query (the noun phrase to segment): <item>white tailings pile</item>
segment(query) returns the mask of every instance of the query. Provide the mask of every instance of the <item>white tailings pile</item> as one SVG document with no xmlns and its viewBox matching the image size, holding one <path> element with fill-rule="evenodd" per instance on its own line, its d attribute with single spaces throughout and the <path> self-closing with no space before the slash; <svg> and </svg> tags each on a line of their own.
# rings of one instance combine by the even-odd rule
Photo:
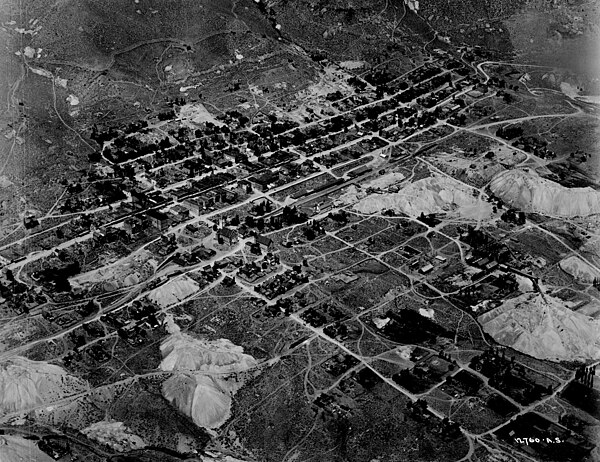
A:
<svg viewBox="0 0 600 462">
<path fill-rule="evenodd" d="M 222 126 L 224 123 L 218 120 L 207 110 L 203 104 L 199 103 L 188 103 L 181 107 L 179 117 L 179 121 L 195 124 L 199 124 L 207 122 L 210 122 L 218 126 Z"/>
<path fill-rule="evenodd" d="M 89 387 L 86 381 L 69 375 L 61 367 L 43 362 L 34 361 L 21 357 L 14 357 L 0 365 L 0 415 L 29 409 L 42 405 L 49 405 L 54 402 L 75 394 L 87 391 Z"/>
<path fill-rule="evenodd" d="M 540 213 L 545 215 L 563 217 L 587 216 L 600 213 L 600 192 L 589 187 L 581 188 L 567 188 L 559 184 L 541 177 L 536 172 L 513 169 L 505 171 L 497 175 L 491 182 L 489 187 L 493 193 L 504 201 L 521 210 Z"/>
<path fill-rule="evenodd" d="M 120 422 L 116 422 L 100 421 L 80 431 L 88 437 L 108 446 L 117 451 L 122 452 L 126 452 L 144 448 L 146 445 L 142 438 L 131 433 L 130 429 L 126 427 L 124 423 Z"/>
<path fill-rule="evenodd" d="M 171 319 L 167 319 L 166 323 L 171 335 L 160 345 L 163 358 L 160 368 L 165 371 L 181 371 L 164 382 L 162 390 L 166 399 L 188 416 L 199 426 L 210 429 L 219 428 L 230 417 L 231 397 L 244 383 L 244 372 L 256 368 L 257 362 L 252 356 L 243 353 L 243 348 L 235 345 L 227 339 L 212 341 L 197 339 L 185 333 L 180 332 L 178 327 Z"/>
<path fill-rule="evenodd" d="M 573 255 L 562 260 L 558 263 L 561 269 L 572 276 L 578 281 L 586 283 L 592 283 L 596 278 L 600 278 L 600 275 L 596 269 L 576 256 Z"/>
<path fill-rule="evenodd" d="M 123 287 L 127 287 L 132 281 L 131 276 L 139 282 L 145 280 L 155 273 L 157 263 L 152 253 L 144 249 L 130 255 L 124 259 L 116 261 L 112 263 L 107 263 L 101 268 L 77 275 L 69 280 L 72 286 L 86 286 L 101 283 L 110 283 L 113 290 Z"/>
<path fill-rule="evenodd" d="M 199 284 L 185 276 L 184 277 L 173 280 L 155 289 L 148 294 L 148 299 L 155 303 L 161 307 L 166 307 L 174 304 L 190 296 L 199 290 Z"/>
<path fill-rule="evenodd" d="M 566 307 L 562 300 L 546 295 L 543 299 L 540 294 L 533 294 L 529 293 L 509 300 L 500 306 L 482 315 L 478 319 L 484 330 L 500 343 L 539 359 L 562 360 L 595 360 L 600 358 L 600 321 L 573 311 Z"/>
<path fill-rule="evenodd" d="M 391 172 L 391 173 L 380 176 L 364 184 L 365 189 L 366 188 L 370 187 L 378 189 L 384 189 L 390 186 L 398 183 L 404 180 L 405 176 L 400 172 Z"/>
<path fill-rule="evenodd" d="M 376 213 L 388 209 L 402 212 L 412 216 L 418 216 L 422 213 L 428 214 L 437 213 L 448 213 L 477 220 L 490 218 L 493 206 L 473 194 L 473 190 L 463 184 L 442 175 L 436 175 L 410 183 L 397 193 L 373 194 L 363 197 L 359 194 L 351 195 L 349 190 L 346 195 L 340 197 L 340 201 L 358 199 L 353 208 L 362 213 Z"/>
<path fill-rule="evenodd" d="M 6 435 L 2 435 L 0 438 L 0 461 L 5 462 L 54 462 L 54 459 L 39 449 L 34 441 L 26 439 L 20 436 Z"/>
</svg>

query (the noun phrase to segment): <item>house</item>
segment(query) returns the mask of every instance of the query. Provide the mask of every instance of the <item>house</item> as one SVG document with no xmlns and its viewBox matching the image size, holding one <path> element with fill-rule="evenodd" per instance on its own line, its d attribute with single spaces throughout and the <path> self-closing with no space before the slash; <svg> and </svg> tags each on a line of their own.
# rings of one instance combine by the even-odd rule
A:
<svg viewBox="0 0 600 462">
<path fill-rule="evenodd" d="M 249 236 L 252 234 L 252 230 L 246 225 L 245 224 L 241 224 L 238 228 L 239 235 L 244 238 Z"/>
<path fill-rule="evenodd" d="M 194 235 L 200 231 L 200 229 L 198 226 L 191 224 L 189 224 L 184 228 L 186 233 L 193 235 Z"/>
<path fill-rule="evenodd" d="M 222 201 L 231 204 L 236 202 L 238 198 L 238 194 L 236 192 L 223 189 L 223 194 Z"/>
<path fill-rule="evenodd" d="M 255 243 L 259 245 L 261 250 L 266 252 L 271 251 L 274 244 L 272 239 L 268 237 L 258 234 L 255 237 Z"/>
<path fill-rule="evenodd" d="M 492 261 L 491 261 L 485 265 L 485 269 L 490 271 L 496 269 L 494 268 L 498 267 L 498 262 L 494 260 Z"/>
<path fill-rule="evenodd" d="M 168 222 L 169 220 L 168 215 L 162 212 L 154 210 L 150 210 L 146 215 L 150 221 L 151 225 L 158 229 L 162 231 L 168 227 Z"/>
<path fill-rule="evenodd" d="M 209 192 L 214 198 L 215 202 L 224 202 L 227 196 L 227 192 L 225 189 L 221 188 L 217 188 L 214 190 Z"/>
<path fill-rule="evenodd" d="M 248 192 L 248 188 L 252 188 L 252 186 L 250 182 L 244 179 L 242 179 L 237 182 L 237 188 L 239 192 L 243 194 Z"/>
<path fill-rule="evenodd" d="M 432 271 L 434 267 L 430 264 L 428 263 L 419 269 L 419 270 L 422 274 L 426 274 Z"/>
<path fill-rule="evenodd" d="M 228 167 L 232 163 L 231 160 L 223 156 L 219 158 L 212 161 L 217 167 L 222 168 Z"/>
<path fill-rule="evenodd" d="M 236 230 L 229 228 L 223 228 L 219 230 L 218 229 L 217 235 L 228 241 L 229 245 L 231 245 L 237 242 L 239 238 L 238 233 Z"/>
</svg>

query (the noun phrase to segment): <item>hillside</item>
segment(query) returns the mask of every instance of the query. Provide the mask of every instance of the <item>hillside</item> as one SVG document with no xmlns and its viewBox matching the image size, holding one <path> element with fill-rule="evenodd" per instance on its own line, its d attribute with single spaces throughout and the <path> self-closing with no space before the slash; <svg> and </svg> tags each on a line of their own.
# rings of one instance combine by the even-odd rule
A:
<svg viewBox="0 0 600 462">
<path fill-rule="evenodd" d="M 428 214 L 443 213 L 476 219 L 484 219 L 489 217 L 492 211 L 491 205 L 474 196 L 470 188 L 452 179 L 439 175 L 422 179 L 406 185 L 398 193 L 371 194 L 363 197 L 360 194 L 356 196 L 351 195 L 339 197 L 343 202 L 350 203 L 358 199 L 353 208 L 362 213 L 375 213 L 387 209 L 405 213 L 412 216 L 418 216 L 422 213 Z"/>
<path fill-rule="evenodd" d="M 170 325 L 173 333 L 161 345 L 162 360 L 160 368 L 165 371 L 181 371 L 181 374 L 174 375 L 163 384 L 163 396 L 182 412 L 192 418 L 197 425 L 206 428 L 218 428 L 230 417 L 231 397 L 243 384 L 243 379 L 240 374 L 255 367 L 257 361 L 251 356 L 243 353 L 243 349 L 224 339 L 213 341 L 196 339 L 187 334 L 177 331 L 176 326 Z"/>
<path fill-rule="evenodd" d="M 536 173 L 530 170 L 519 170 L 515 169 L 502 172 L 493 178 L 489 186 L 494 194 L 512 206 L 525 211 L 534 212 L 552 216 L 565 217 L 587 216 L 600 213 L 600 192 L 588 187 L 584 188 L 567 188 L 557 183 L 541 177 Z"/>
<path fill-rule="evenodd" d="M 484 330 L 498 342 L 539 359 L 562 360 L 587 360 L 600 358 L 600 322 L 566 308 L 562 300 L 548 296 L 543 297 L 539 294 L 524 294 L 507 301 L 500 306 L 484 314 L 478 318 Z"/>
<path fill-rule="evenodd" d="M 596 269 L 576 256 L 570 256 L 558 262 L 561 269 L 572 276 L 578 281 L 586 283 L 590 283 L 600 276 L 600 275 Z"/>
<path fill-rule="evenodd" d="M 39 449 L 34 441 L 18 436 L 4 435 L 0 437 L 0 461 L 5 462 L 53 462 L 54 459 Z"/>
<path fill-rule="evenodd" d="M 75 377 L 68 375 L 66 371 L 60 367 L 43 362 L 33 361 L 20 357 L 15 357 L 0 365 L 0 394 L 2 398 L 0 406 L 0 414 L 4 414 L 27 409 L 44 404 L 49 405 L 53 402 L 61 399 L 88 390 L 87 383 Z"/>
<path fill-rule="evenodd" d="M 138 436 L 133 434 L 122 422 L 114 422 L 100 421 L 80 431 L 89 438 L 108 446 L 120 452 L 124 452 L 142 448 L 146 446 L 145 442 Z"/>
</svg>

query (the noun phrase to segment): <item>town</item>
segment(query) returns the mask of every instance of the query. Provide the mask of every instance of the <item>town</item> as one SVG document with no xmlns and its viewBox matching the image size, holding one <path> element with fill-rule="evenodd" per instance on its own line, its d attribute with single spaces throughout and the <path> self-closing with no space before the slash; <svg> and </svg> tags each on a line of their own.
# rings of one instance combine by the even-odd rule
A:
<svg viewBox="0 0 600 462">
<path fill-rule="evenodd" d="M 449 444 L 462 434 L 470 444 L 490 444 L 549 460 L 584 460 L 596 447 L 584 430 L 592 425 L 580 414 L 588 412 L 597 420 L 598 380 L 572 367 L 585 353 L 541 358 L 536 349 L 502 342 L 495 316 L 508 300 L 567 299 L 575 312 L 591 299 L 581 294 L 598 286 L 598 277 L 571 290 L 556 269 L 570 251 L 540 214 L 519 209 L 489 187 L 496 174 L 564 156 L 548 148 L 548 143 L 519 127 L 522 117 L 503 117 L 502 110 L 515 99 L 532 99 L 516 72 L 476 66 L 486 58 L 482 49 L 466 46 L 456 54 L 436 48 L 426 62 L 400 76 L 390 72 L 347 73 L 343 82 L 352 92 L 335 91 L 319 97 L 320 115 L 312 109 L 302 122 L 273 111 L 253 114 L 234 109 L 192 124 L 181 114 L 200 100 L 181 97 L 169 101 L 171 110 L 119 126 L 94 125 L 90 137 L 97 145 L 86 180 L 70 183 L 48 217 L 25 214 L 23 235 L 0 244 L 3 268 L 0 290 L 3 314 L 23 321 L 20 335 L 6 338 L 7 351 L 20 354 L 33 342 L 38 360 L 50 359 L 61 343 L 60 363 L 98 386 L 118 372 L 118 378 L 136 375 L 127 358 L 150 349 L 166 335 L 169 315 L 193 332 L 233 339 L 265 363 L 305 352 L 321 359 L 308 368 L 313 392 L 305 391 L 314 412 L 347 419 L 365 394 L 380 382 L 398 392 L 407 403 L 401 414 L 425 433 Z M 156 351 L 139 367 L 156 367 Z M 284 338 L 274 341 L 276 328 L 288 325 Z M 64 449 L 48 443 L 39 447 L 48 453 Z M 569 158 L 585 161 L 589 155 L 578 151 Z M 218 298 L 228 308 L 215 308 Z M 556 407 L 569 409 L 557 416 Z"/>
</svg>

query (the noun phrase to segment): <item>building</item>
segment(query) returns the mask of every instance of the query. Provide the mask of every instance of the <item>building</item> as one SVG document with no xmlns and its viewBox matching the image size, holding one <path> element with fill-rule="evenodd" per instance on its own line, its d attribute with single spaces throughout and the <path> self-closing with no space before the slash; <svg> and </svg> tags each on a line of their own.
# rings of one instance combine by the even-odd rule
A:
<svg viewBox="0 0 600 462">
<path fill-rule="evenodd" d="M 123 229 L 128 236 L 131 237 L 140 232 L 142 228 L 141 225 L 141 221 L 136 217 L 130 217 L 125 220 L 123 224 Z"/>
<path fill-rule="evenodd" d="M 136 206 L 142 207 L 146 207 L 149 203 L 149 199 L 147 195 L 144 191 L 141 190 L 136 188 L 131 191 L 132 203 Z"/>
<path fill-rule="evenodd" d="M 205 208 L 205 200 L 200 198 L 192 198 L 188 199 L 186 199 L 183 203 L 185 207 L 187 207 L 190 211 L 196 215 L 200 215 L 204 212 Z"/>
<path fill-rule="evenodd" d="M 245 224 L 241 224 L 238 228 L 239 235 L 244 238 L 249 236 L 252 234 L 252 230 L 246 225 Z"/>
<path fill-rule="evenodd" d="M 183 188 L 179 188 L 168 191 L 166 194 L 168 197 L 178 202 L 182 200 L 187 196 L 194 193 L 194 189 L 187 187 L 181 187 Z"/>
<path fill-rule="evenodd" d="M 175 205 L 171 210 L 176 216 L 183 220 L 189 218 L 190 214 L 190 213 L 189 209 L 181 205 Z"/>
<path fill-rule="evenodd" d="M 150 210 L 146 215 L 150 221 L 151 225 L 161 231 L 167 228 L 169 220 L 168 215 L 162 212 L 154 210 Z"/>
<path fill-rule="evenodd" d="M 273 187 L 279 179 L 279 174 L 274 172 L 269 171 L 269 172 L 263 174 L 258 176 L 253 176 L 249 178 L 249 181 L 252 186 L 260 191 L 266 191 Z"/>
<path fill-rule="evenodd" d="M 222 200 L 224 202 L 231 204 L 236 202 L 238 198 L 238 194 L 236 192 L 223 189 Z"/>
<path fill-rule="evenodd" d="M 236 230 L 229 228 L 221 228 L 217 233 L 217 235 L 228 241 L 229 245 L 231 245 L 237 242 L 239 238 L 238 233 Z"/>
<path fill-rule="evenodd" d="M 210 191 L 209 192 L 202 194 L 201 195 L 197 197 L 197 200 L 202 203 L 205 209 L 214 206 L 217 201 L 217 196 L 214 192 Z"/>
<path fill-rule="evenodd" d="M 489 271 L 496 269 L 498 266 L 498 262 L 494 260 L 492 261 L 491 261 L 485 265 L 485 269 Z"/>
<path fill-rule="evenodd" d="M 432 271 L 434 267 L 433 266 L 432 264 L 428 263 L 419 269 L 419 270 L 422 274 L 426 274 Z"/>
<path fill-rule="evenodd" d="M 272 239 L 268 237 L 258 234 L 255 237 L 255 243 L 259 245 L 261 250 L 261 251 L 268 252 L 272 250 L 274 244 Z"/>
</svg>

